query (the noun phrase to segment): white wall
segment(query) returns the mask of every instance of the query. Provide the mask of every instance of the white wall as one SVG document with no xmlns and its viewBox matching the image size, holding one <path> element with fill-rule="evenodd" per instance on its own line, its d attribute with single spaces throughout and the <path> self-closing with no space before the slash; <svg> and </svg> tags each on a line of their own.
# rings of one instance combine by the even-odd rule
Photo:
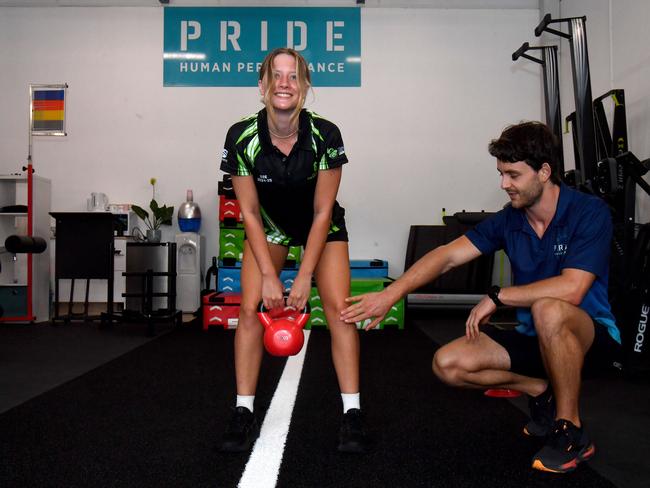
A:
<svg viewBox="0 0 650 488">
<path fill-rule="evenodd" d="M 415 8 L 375 8 L 362 10 L 362 88 L 315 88 L 315 99 L 309 106 L 340 125 L 351 163 L 345 167 L 339 201 L 347 210 L 352 258 L 388 258 L 391 276 L 402 272 L 409 225 L 440 223 L 443 206 L 451 213 L 461 210 L 497 210 L 504 202 L 493 160 L 485 147 L 508 123 L 542 118 L 540 71 L 536 64 L 511 62 L 510 54 L 528 39 L 539 20 L 539 10 L 458 10 Z M 146 206 L 150 198 L 149 177 L 158 177 L 157 200 L 178 207 L 190 187 L 203 212 L 202 232 L 207 238 L 206 260 L 218 252 L 217 196 L 218 162 L 226 130 L 235 120 L 260 108 L 256 88 L 162 88 L 163 9 L 151 8 L 0 8 L 0 91 L 3 100 L 0 115 L 0 173 L 14 172 L 23 165 L 27 154 L 28 83 L 67 83 L 67 138 L 35 138 L 33 155 L 37 173 L 52 180 L 52 209 L 59 211 L 85 210 L 85 201 L 91 191 L 105 192 L 113 203 L 129 202 Z"/>
<path fill-rule="evenodd" d="M 560 2 L 560 14 L 562 18 L 581 16 L 586 16 L 588 51 L 590 67 L 592 94 L 595 98 L 614 88 L 621 88 L 625 90 L 627 123 L 629 150 L 642 160 L 650 157 L 650 56 L 650 33 L 647 28 L 650 23 L 650 3 L 646 0 L 564 0 Z M 560 71 L 561 81 L 562 113 L 564 117 L 575 109 L 571 74 L 570 53 L 567 41 L 562 41 Z M 637 222 L 646 222 L 650 220 L 650 196 L 637 189 Z M 567 133 L 564 140 L 565 153 L 573 162 L 572 143 L 570 137 Z M 646 180 L 650 182 L 650 177 L 646 176 Z"/>
</svg>

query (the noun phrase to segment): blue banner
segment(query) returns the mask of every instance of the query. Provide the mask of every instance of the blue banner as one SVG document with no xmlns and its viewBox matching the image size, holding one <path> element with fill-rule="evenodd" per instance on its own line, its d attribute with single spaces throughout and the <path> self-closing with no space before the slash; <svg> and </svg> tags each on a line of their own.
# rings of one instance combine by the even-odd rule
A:
<svg viewBox="0 0 650 488">
<path fill-rule="evenodd" d="M 355 7 L 350 8 L 214 7 L 165 7 L 164 15 L 163 86 L 257 86 L 259 66 L 268 52 L 278 47 L 290 47 L 300 52 L 309 64 L 313 86 L 361 86 L 361 54 L 360 9 Z"/>
</svg>

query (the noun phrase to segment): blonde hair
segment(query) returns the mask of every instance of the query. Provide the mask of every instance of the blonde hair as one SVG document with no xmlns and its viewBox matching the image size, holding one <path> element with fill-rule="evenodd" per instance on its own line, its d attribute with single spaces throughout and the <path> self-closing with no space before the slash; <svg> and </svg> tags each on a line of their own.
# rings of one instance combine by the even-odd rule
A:
<svg viewBox="0 0 650 488">
<path fill-rule="evenodd" d="M 303 56 L 295 50 L 290 48 L 284 48 L 276 48 L 267 55 L 262 63 L 259 73 L 259 79 L 263 86 L 264 94 L 261 101 L 266 107 L 271 118 L 275 121 L 275 113 L 270 102 L 274 80 L 273 73 L 273 60 L 279 55 L 286 54 L 295 58 L 297 82 L 300 94 L 299 101 L 291 116 L 291 122 L 295 121 L 303 107 L 307 93 L 311 87 L 311 76 L 308 65 Z"/>
</svg>

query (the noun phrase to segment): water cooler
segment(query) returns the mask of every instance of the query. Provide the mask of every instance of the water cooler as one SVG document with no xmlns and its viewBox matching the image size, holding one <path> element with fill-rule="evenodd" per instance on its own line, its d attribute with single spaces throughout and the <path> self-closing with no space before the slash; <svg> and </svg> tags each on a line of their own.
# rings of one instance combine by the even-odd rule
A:
<svg viewBox="0 0 650 488">
<path fill-rule="evenodd" d="M 201 305 L 201 300 L 202 272 L 201 268 L 205 251 L 205 238 L 196 232 L 182 232 L 175 236 L 177 251 L 177 298 L 176 303 L 177 309 L 188 313 L 192 313 L 198 310 Z"/>
</svg>

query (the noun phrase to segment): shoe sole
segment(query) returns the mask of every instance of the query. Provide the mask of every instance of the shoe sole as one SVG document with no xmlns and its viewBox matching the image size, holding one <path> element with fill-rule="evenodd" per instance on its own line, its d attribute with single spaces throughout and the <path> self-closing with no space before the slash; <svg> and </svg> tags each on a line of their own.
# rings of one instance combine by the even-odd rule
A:
<svg viewBox="0 0 650 488">
<path fill-rule="evenodd" d="M 541 423 L 534 421 L 531 418 L 526 425 L 522 429 L 524 435 L 531 437 L 542 438 L 546 437 L 551 429 L 551 425 L 545 425 Z"/>
<path fill-rule="evenodd" d="M 246 447 L 238 446 L 224 446 L 222 445 L 219 450 L 220 452 L 227 453 L 240 453 L 249 451 L 254 441 Z"/>
<path fill-rule="evenodd" d="M 590 444 L 572 460 L 559 466 L 545 466 L 540 459 L 536 459 L 533 461 L 532 468 L 542 471 L 560 474 L 570 472 L 577 468 L 578 464 L 591 458 L 595 453 L 595 448 L 594 444 Z"/>
<path fill-rule="evenodd" d="M 250 450 L 259 436 L 260 432 L 259 427 L 254 433 L 249 443 L 243 446 L 239 445 L 221 445 L 219 450 L 222 452 L 233 453 L 237 453 L 246 452 Z"/>
<path fill-rule="evenodd" d="M 337 448 L 338 451 L 344 453 L 352 453 L 361 454 L 366 452 L 368 450 L 364 447 L 360 446 L 347 446 L 340 444 Z"/>
<path fill-rule="evenodd" d="M 543 438 L 547 436 L 548 432 L 549 431 L 547 431 L 543 433 L 536 433 L 532 431 L 529 431 L 525 425 L 523 429 L 523 434 L 529 437 L 539 438 Z"/>
<path fill-rule="evenodd" d="M 366 453 L 370 446 L 369 441 L 366 439 L 364 442 L 352 441 L 345 443 L 343 443 L 340 439 L 337 448 L 338 452 L 349 453 L 355 453 L 359 454 Z"/>
</svg>

